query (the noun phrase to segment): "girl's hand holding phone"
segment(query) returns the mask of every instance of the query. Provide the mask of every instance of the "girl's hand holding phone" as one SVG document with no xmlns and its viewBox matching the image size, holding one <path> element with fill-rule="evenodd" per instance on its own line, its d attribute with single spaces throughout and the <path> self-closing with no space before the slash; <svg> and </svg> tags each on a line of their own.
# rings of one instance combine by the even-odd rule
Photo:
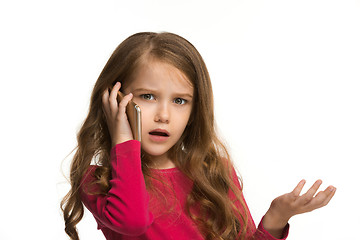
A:
<svg viewBox="0 0 360 240">
<path fill-rule="evenodd" d="M 126 113 L 126 107 L 129 102 L 133 96 L 131 93 L 125 96 L 123 100 L 119 104 L 117 101 L 117 94 L 121 87 L 121 83 L 117 82 L 109 94 L 108 88 L 102 94 L 103 111 L 105 115 L 112 143 L 112 148 L 117 144 L 130 140 L 134 140 L 132 132 Z"/>
</svg>

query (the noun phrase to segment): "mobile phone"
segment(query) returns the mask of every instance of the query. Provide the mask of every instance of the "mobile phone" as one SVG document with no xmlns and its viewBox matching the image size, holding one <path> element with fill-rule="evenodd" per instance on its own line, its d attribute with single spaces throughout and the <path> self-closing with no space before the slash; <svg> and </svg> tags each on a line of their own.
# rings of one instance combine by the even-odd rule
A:
<svg viewBox="0 0 360 240">
<path fill-rule="evenodd" d="M 130 100 L 126 108 L 126 112 L 129 122 L 133 135 L 134 139 L 140 141 L 141 143 L 141 111 L 139 106 L 131 100 Z M 117 101 L 118 103 L 123 99 L 124 95 L 122 92 L 118 91 L 117 96 Z"/>
</svg>

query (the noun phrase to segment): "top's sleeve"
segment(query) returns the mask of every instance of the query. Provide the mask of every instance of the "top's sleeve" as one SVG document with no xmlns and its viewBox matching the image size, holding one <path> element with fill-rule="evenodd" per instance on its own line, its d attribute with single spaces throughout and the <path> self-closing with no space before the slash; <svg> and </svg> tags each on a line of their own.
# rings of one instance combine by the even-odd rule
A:
<svg viewBox="0 0 360 240">
<path fill-rule="evenodd" d="M 140 142 L 135 140 L 131 140 L 114 146 L 111 150 L 110 154 L 112 170 L 112 176 L 110 182 L 111 187 L 107 195 L 102 195 L 98 194 L 94 195 L 86 193 L 86 183 L 89 183 L 94 178 L 91 173 L 95 170 L 92 167 L 87 174 L 85 174 L 84 179 L 80 193 L 82 201 L 97 220 L 98 224 L 106 227 L 121 234 L 131 236 L 137 236 L 145 233 L 153 221 L 153 216 L 149 209 L 149 198 L 141 168 L 140 149 Z"/>
<path fill-rule="evenodd" d="M 255 223 L 251 215 L 248 207 L 244 197 L 241 190 L 241 196 L 246 208 L 245 211 L 247 211 L 248 219 L 248 226 L 247 230 L 246 239 L 263 240 L 280 240 L 277 238 L 273 237 L 268 231 L 264 229 L 263 224 L 263 217 L 261 220 L 257 229 Z M 233 180 L 238 189 L 240 190 L 242 189 L 239 182 L 237 175 L 234 168 L 232 168 L 233 172 L 232 173 Z M 283 230 L 282 238 L 280 238 L 281 240 L 285 240 L 287 238 L 289 231 L 289 224 L 287 224 Z M 235 196 L 231 191 L 230 193 L 230 197 L 234 199 Z"/>
</svg>

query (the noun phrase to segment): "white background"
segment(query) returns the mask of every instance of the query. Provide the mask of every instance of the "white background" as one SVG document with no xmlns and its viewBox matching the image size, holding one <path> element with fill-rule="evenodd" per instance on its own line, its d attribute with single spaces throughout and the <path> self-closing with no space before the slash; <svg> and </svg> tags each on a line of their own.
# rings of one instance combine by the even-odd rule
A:
<svg viewBox="0 0 360 240">
<path fill-rule="evenodd" d="M 185 37 L 197 47 L 207 64 L 213 83 L 216 117 L 220 132 L 231 150 L 232 156 L 244 179 L 245 195 L 254 219 L 257 224 L 274 198 L 292 190 L 302 178 L 308 180 L 305 191 L 319 177 L 325 182 L 321 189 L 331 184 L 337 187 L 336 195 L 326 208 L 292 218 L 289 240 L 318 239 L 336 240 L 360 238 L 357 232 L 360 222 L 358 166 L 356 162 L 360 161 L 360 0 L 313 0 L 291 1 L 287 0 L 211 1 L 91 1 L 12 1 L 0 2 L 1 42 L 0 46 L 1 162 L 0 178 L 1 192 L 0 204 L 2 221 L 0 239 L 67 239 L 58 203 L 70 187 L 61 173 L 61 168 L 67 173 L 71 156 L 65 158 L 76 145 L 76 134 L 87 113 L 91 90 L 107 59 L 118 44 L 131 34 L 141 31 L 170 31 Z M 87 213 L 78 226 L 81 239 L 104 239 L 91 214 Z"/>
</svg>

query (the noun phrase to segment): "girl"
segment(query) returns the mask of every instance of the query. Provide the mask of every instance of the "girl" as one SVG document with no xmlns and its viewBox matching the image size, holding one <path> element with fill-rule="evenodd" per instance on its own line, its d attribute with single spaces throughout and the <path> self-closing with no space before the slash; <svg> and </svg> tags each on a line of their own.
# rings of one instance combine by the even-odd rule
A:
<svg viewBox="0 0 360 240">
<path fill-rule="evenodd" d="M 321 183 L 319 179 L 304 195 L 299 195 L 306 181 L 301 181 L 292 192 L 276 198 L 256 229 L 243 196 L 241 186 L 226 148 L 219 140 L 215 133 L 212 89 L 208 72 L 201 56 L 191 43 L 179 36 L 169 33 L 147 33 L 134 34 L 121 43 L 111 56 L 99 77 L 92 93 L 89 113 L 77 136 L 78 146 L 72 162 L 70 174 L 71 189 L 62 202 L 65 224 L 65 230 L 71 239 L 79 239 L 76 226 L 83 216 L 83 204 L 89 209 L 106 238 L 110 240 L 119 239 L 227 239 L 286 239 L 289 227 L 288 220 L 296 214 L 308 212 L 326 205 L 334 195 L 336 189 L 331 186 L 315 195 Z M 133 139 L 131 130 L 125 111 L 130 99 L 139 105 L 142 112 L 142 142 Z M 118 90 L 126 95 L 119 104 L 116 98 Z"/>
</svg>

